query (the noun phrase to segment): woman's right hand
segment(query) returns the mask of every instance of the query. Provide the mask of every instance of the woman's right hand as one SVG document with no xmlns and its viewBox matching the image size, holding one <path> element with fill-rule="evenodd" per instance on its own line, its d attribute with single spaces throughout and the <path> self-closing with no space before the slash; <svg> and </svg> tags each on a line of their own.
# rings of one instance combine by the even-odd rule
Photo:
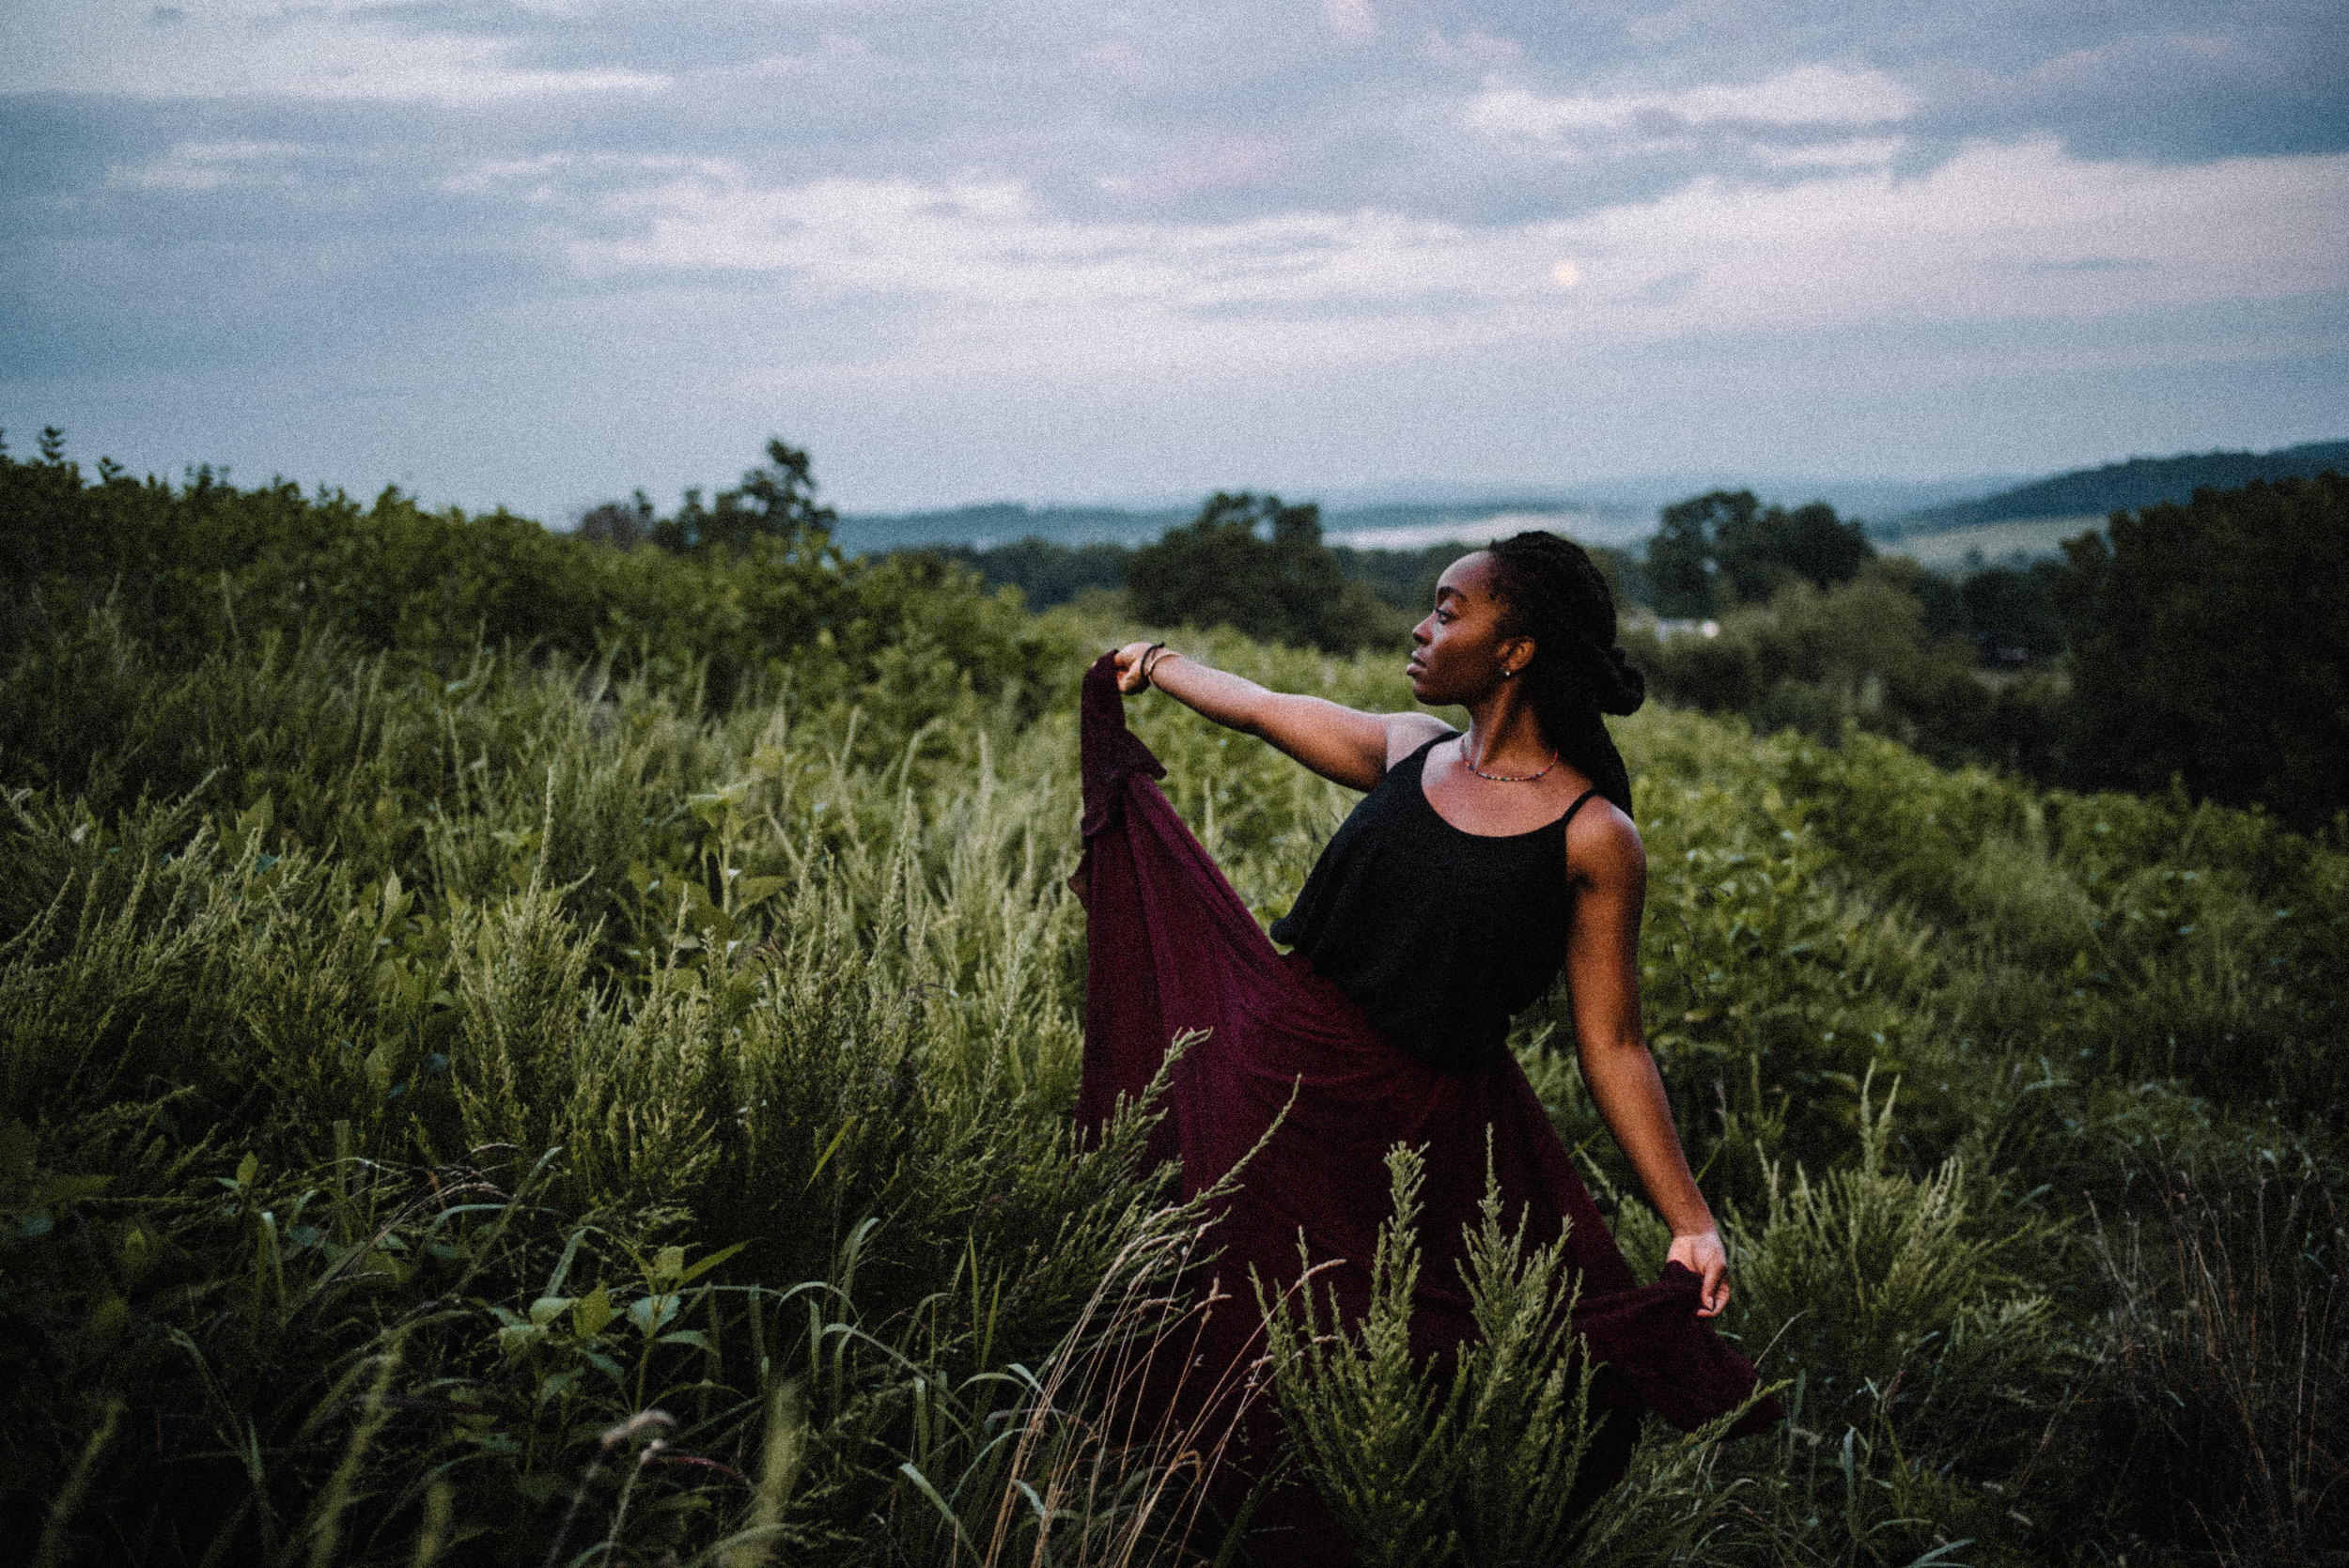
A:
<svg viewBox="0 0 2349 1568">
<path fill-rule="evenodd" d="M 1151 648 L 1161 645 L 1146 641 L 1136 641 L 1118 648 L 1113 655 L 1119 691 L 1126 695 L 1136 694 L 1148 689 L 1149 683 L 1143 672 L 1143 660 Z"/>
<path fill-rule="evenodd" d="M 1731 1293 L 1727 1281 L 1727 1257 L 1718 1230 L 1709 1228 L 1698 1234 L 1674 1236 L 1668 1252 L 1668 1261 L 1678 1263 L 1699 1277 L 1701 1283 L 1698 1318 L 1711 1318 L 1719 1315 L 1728 1304 Z"/>
</svg>

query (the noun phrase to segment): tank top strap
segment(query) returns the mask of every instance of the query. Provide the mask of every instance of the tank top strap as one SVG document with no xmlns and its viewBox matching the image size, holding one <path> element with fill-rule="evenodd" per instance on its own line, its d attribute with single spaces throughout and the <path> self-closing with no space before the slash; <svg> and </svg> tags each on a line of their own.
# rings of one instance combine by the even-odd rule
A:
<svg viewBox="0 0 2349 1568">
<path fill-rule="evenodd" d="M 1435 747 L 1448 740 L 1457 738 L 1461 731 L 1447 730 L 1432 737 L 1387 770 L 1389 775 L 1399 773 L 1406 768 L 1413 769 L 1414 775 L 1423 769 L 1425 758 Z"/>
<path fill-rule="evenodd" d="M 1593 787 L 1584 791 L 1569 807 L 1557 823 L 1560 837 L 1558 842 L 1562 857 L 1565 846 L 1568 830 L 1574 817 L 1589 800 L 1599 794 L 1598 788 Z"/>
</svg>

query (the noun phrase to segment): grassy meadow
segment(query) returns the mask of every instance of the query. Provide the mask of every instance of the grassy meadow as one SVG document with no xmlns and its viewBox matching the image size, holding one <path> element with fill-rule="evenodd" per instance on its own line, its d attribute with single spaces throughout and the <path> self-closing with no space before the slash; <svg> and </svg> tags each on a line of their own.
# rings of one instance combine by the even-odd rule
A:
<svg viewBox="0 0 2349 1568">
<path fill-rule="evenodd" d="M 504 538 L 499 521 L 140 488 L 8 464 L 9 527 L 43 505 L 59 544 L 19 574 L 0 692 L 0 1377 L 13 1392 L 0 1476 L 13 1554 L 39 1563 L 1090 1563 L 1233 1560 L 1197 1481 L 1218 1437 L 1123 1425 L 1118 1369 L 1180 1320 L 1200 1220 L 1140 1158 L 1146 1107 L 1091 1146 L 1072 1141 L 1085 952 L 1076 900 L 1075 683 L 1091 653 L 1134 631 L 1096 610 L 1030 616 L 956 576 L 910 578 L 807 555 L 730 568 L 558 540 L 591 633 L 507 626 L 496 602 L 451 599 L 495 571 L 350 569 L 351 541 Z M 2250 815 L 2169 799 L 2064 795 L 1927 761 L 1855 730 L 1835 746 L 1656 706 L 1619 723 L 1652 868 L 1641 969 L 1650 1033 L 1735 1263 L 1733 1332 L 1794 1412 L 1779 1433 L 1734 1444 L 1658 1429 L 1572 1552 L 1592 1562 L 1740 1564 L 2264 1563 L 2349 1561 L 2349 1298 L 2342 1284 L 2349 856 Z M 1130 707 L 1177 804 L 1261 915 L 1281 911 L 1349 799 L 1251 742 L 1149 697 Z M 1515 1046 L 1634 1258 L 1653 1269 L 1665 1243 L 1583 1095 L 1558 998 L 1522 1017 Z M 1555 1501 L 1557 1474 L 1517 1470 L 1504 1411 L 1427 1435 L 1451 1529 L 1415 1560 L 1506 1562 L 1476 1503 Z M 1182 645 L 1265 681 L 1376 706 L 1408 701 L 1394 655 L 1322 656 L 1210 632 Z"/>
</svg>

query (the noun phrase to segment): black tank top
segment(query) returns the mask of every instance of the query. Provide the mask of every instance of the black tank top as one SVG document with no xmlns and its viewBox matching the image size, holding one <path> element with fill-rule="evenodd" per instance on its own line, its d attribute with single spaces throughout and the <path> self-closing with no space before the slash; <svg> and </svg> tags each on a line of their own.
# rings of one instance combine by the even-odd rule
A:
<svg viewBox="0 0 2349 1568">
<path fill-rule="evenodd" d="M 1474 835 L 1450 824 L 1429 804 L 1421 783 L 1425 756 L 1450 734 L 1437 737 L 1388 770 L 1327 844 L 1290 912 L 1270 928 L 1274 939 L 1291 945 L 1359 1005 L 1382 1033 L 1421 1061 L 1445 1070 L 1467 1072 L 1487 1065 L 1502 1053 L 1510 1017 L 1544 994 L 1561 970 L 1570 913 L 1564 844 L 1567 824 L 1596 790 L 1587 791 L 1560 817 L 1529 832 L 1498 836 Z"/>
</svg>

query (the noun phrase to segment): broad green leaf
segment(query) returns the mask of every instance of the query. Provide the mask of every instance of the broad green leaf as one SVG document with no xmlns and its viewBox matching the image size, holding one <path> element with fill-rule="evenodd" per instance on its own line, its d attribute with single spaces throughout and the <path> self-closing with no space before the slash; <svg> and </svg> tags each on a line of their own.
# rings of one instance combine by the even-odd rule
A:
<svg viewBox="0 0 2349 1568">
<path fill-rule="evenodd" d="M 735 901 L 737 910 L 747 909 L 788 887 L 792 880 L 785 876 L 745 877 L 737 883 Z"/>
<path fill-rule="evenodd" d="M 583 1340 L 592 1340 L 598 1336 L 615 1315 L 605 1286 L 599 1282 L 588 1295 L 578 1299 L 571 1308 L 574 1331 Z"/>
</svg>

